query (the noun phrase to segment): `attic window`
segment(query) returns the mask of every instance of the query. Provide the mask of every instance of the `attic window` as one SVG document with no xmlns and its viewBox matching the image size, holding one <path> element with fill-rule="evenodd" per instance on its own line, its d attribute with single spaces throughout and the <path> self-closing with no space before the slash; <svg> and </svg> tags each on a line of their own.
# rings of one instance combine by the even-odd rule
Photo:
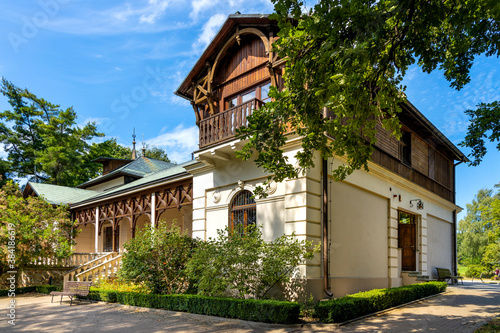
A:
<svg viewBox="0 0 500 333">
<path fill-rule="evenodd" d="M 401 140 L 401 159 L 402 163 L 408 166 L 411 166 L 411 132 L 403 132 Z"/>
</svg>

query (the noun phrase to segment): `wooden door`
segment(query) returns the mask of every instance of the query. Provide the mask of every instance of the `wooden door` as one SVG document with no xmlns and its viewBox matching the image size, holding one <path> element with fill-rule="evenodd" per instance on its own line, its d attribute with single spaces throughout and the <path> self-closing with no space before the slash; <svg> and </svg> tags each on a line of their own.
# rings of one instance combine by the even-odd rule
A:
<svg viewBox="0 0 500 333">
<path fill-rule="evenodd" d="M 416 271 L 416 224 L 404 224 L 400 223 L 398 226 L 398 240 L 399 246 L 402 250 L 402 271 Z"/>
<path fill-rule="evenodd" d="M 113 241 L 112 236 L 113 238 L 113 232 L 112 227 L 106 227 L 105 229 L 104 238 L 103 251 L 106 252 L 112 252 L 112 247 Z"/>
<path fill-rule="evenodd" d="M 103 250 L 104 252 L 108 252 L 119 251 L 118 245 L 119 243 L 119 226 L 117 226 L 116 228 L 116 232 L 113 236 L 113 229 L 112 227 L 106 227 L 105 229 L 103 246 Z M 113 249 L 113 237 L 115 238 L 116 249 Z"/>
</svg>

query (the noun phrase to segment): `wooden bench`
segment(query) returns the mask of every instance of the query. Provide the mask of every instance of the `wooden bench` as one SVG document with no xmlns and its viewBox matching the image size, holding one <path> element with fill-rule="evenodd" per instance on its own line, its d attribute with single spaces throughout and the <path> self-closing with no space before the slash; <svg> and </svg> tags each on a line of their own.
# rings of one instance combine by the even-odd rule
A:
<svg viewBox="0 0 500 333">
<path fill-rule="evenodd" d="M 436 267 L 436 269 L 438 273 L 438 281 L 443 281 L 450 280 L 451 284 L 454 284 L 455 279 L 456 280 L 458 285 L 458 280 L 460 279 L 463 286 L 463 277 L 459 276 L 453 276 L 450 269 Z"/>
<path fill-rule="evenodd" d="M 54 291 L 49 294 L 52 295 L 52 303 L 54 296 L 61 296 L 60 303 L 61 305 L 63 296 L 67 296 L 71 299 L 70 305 L 72 305 L 73 297 L 82 298 L 86 298 L 87 301 L 92 302 L 88 297 L 90 291 L 90 287 L 92 282 L 84 281 L 66 281 L 64 284 L 63 291 L 61 292 Z"/>
</svg>

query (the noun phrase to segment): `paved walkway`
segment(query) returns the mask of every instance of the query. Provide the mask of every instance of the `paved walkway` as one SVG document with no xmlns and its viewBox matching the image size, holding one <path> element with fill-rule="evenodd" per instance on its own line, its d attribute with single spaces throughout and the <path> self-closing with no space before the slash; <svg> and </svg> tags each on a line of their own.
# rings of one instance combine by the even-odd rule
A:
<svg viewBox="0 0 500 333">
<path fill-rule="evenodd" d="M 50 303 L 50 296 L 16 296 L 16 326 L 11 326 L 8 322 L 8 308 L 10 299 L 5 297 L 0 298 L 0 332 L 153 332 L 270 332 L 274 333 L 293 332 L 433 332 L 472 332 L 493 317 L 500 314 L 500 285 L 492 285 L 466 282 L 464 286 L 450 287 L 448 293 L 376 316 L 370 317 L 338 328 L 333 325 L 320 324 L 296 325 L 273 325 L 160 310 L 154 310 L 102 303 L 89 304 L 84 302 L 71 306 L 67 303 Z"/>
</svg>

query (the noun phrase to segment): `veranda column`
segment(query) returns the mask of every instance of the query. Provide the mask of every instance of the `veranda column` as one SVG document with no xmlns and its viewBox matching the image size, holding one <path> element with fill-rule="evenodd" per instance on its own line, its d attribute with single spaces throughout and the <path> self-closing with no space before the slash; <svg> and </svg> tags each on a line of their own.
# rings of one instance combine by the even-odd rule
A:
<svg viewBox="0 0 500 333">
<path fill-rule="evenodd" d="M 156 195 L 154 191 L 151 195 L 151 219 L 150 217 L 151 224 L 151 228 L 155 228 L 156 224 Z"/>
<path fill-rule="evenodd" d="M 98 253 L 98 247 L 99 229 L 99 207 L 95 207 L 95 253 Z"/>
</svg>

